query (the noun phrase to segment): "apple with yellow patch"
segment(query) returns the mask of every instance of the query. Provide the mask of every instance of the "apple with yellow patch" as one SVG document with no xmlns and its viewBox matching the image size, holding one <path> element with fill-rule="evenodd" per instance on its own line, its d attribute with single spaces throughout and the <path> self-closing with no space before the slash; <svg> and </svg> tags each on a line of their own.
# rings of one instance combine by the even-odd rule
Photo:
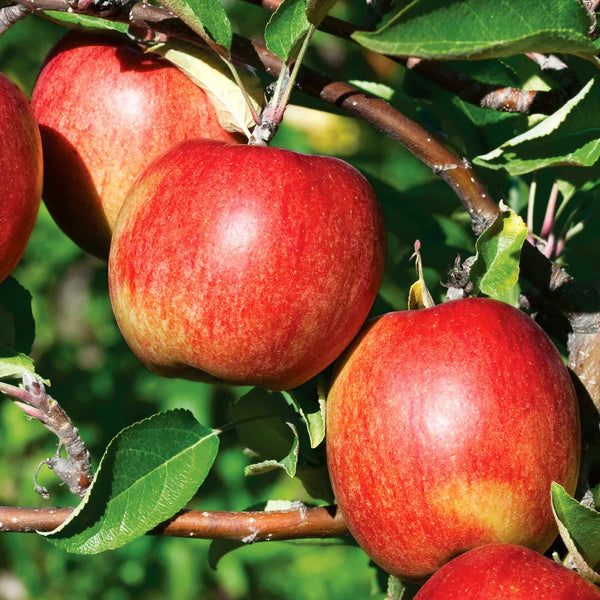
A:
<svg viewBox="0 0 600 600">
<path fill-rule="evenodd" d="M 362 326 L 375 299 L 384 268 L 385 232 L 382 213 L 374 191 L 364 177 L 347 162 L 324 156 L 310 156 L 276 148 L 191 140 L 178 144 L 152 162 L 133 185 L 117 221 L 109 258 L 109 286 L 113 309 L 120 328 L 132 351 L 152 370 L 162 375 L 208 381 L 217 379 L 236 384 L 257 385 L 274 390 L 292 389 L 318 374 L 341 354 Z"/>
<path fill-rule="evenodd" d="M 580 429 L 578 407 L 572 382 L 558 352 L 541 328 L 527 315 L 508 305 L 491 299 L 464 299 L 421 310 L 390 313 L 368 323 L 339 363 L 327 402 L 327 446 L 328 464 L 338 504 L 356 541 L 379 566 L 400 578 L 415 580 L 425 579 L 453 557 L 476 546 L 500 542 L 519 544 L 544 552 L 558 534 L 550 504 L 551 482 L 557 481 L 571 493 L 576 489 L 580 457 Z"/>
</svg>

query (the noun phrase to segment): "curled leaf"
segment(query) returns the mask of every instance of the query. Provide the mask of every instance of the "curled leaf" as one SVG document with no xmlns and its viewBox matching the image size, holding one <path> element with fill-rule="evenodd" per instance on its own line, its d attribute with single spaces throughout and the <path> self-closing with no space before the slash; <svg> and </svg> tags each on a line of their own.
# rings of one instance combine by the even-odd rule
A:
<svg viewBox="0 0 600 600">
<path fill-rule="evenodd" d="M 191 45 L 176 41 L 169 42 L 152 47 L 149 51 L 160 55 L 173 64 L 196 84 L 204 90 L 215 108 L 221 127 L 230 132 L 240 132 L 250 138 L 249 128 L 255 124 L 253 116 L 242 91 L 238 86 L 227 66 L 222 59 L 213 54 Z M 258 77 L 248 71 L 240 72 L 240 78 L 248 95 L 248 99 L 255 111 L 259 114 L 263 96 L 263 91 Z"/>
<path fill-rule="evenodd" d="M 470 270 L 470 277 L 476 292 L 482 292 L 492 297 L 498 297 L 505 293 L 517 283 L 519 275 L 520 252 L 527 235 L 527 228 L 521 217 L 512 211 L 508 210 L 499 214 L 496 220 L 481 234 L 476 243 L 476 258 Z"/>
</svg>

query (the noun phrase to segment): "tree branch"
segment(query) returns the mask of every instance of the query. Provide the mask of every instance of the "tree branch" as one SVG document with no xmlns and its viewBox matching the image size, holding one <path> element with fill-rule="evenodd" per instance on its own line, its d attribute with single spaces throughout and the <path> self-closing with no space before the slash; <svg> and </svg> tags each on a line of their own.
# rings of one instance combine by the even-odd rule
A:
<svg viewBox="0 0 600 600">
<path fill-rule="evenodd" d="M 250 542 L 298 539 L 343 537 L 349 535 L 345 521 L 335 506 L 312 508 L 303 507 L 298 509 L 281 511 L 234 512 L 185 510 L 148 533 L 151 535 L 207 539 L 229 539 Z M 60 526 L 72 512 L 72 508 L 25 508 L 0 506 L 0 532 L 48 532 Z"/>
<path fill-rule="evenodd" d="M 448 183 L 459 197 L 472 217 L 474 230 L 479 233 L 495 219 L 499 211 L 497 206 L 466 160 L 460 159 L 436 139 L 434 135 L 421 126 L 406 117 L 384 100 L 370 95 L 347 83 L 336 81 L 303 65 L 300 70 L 296 83 L 298 89 L 320 99 L 370 123 L 404 146 Z M 275 78 L 282 66 L 278 57 L 269 52 L 261 42 L 247 40 L 235 35 L 232 50 L 233 57 L 265 71 Z"/>
<path fill-rule="evenodd" d="M 405 66 L 449 92 L 455 94 L 462 100 L 473 105 L 502 112 L 529 114 L 553 114 L 568 98 L 568 94 L 560 90 L 543 91 L 539 90 L 525 90 L 508 86 L 486 84 L 474 79 L 467 74 L 458 72 L 440 61 L 412 57 L 407 59 L 386 55 L 390 59 Z M 351 35 L 357 31 L 372 31 L 374 27 L 360 27 L 334 17 L 326 16 L 319 26 L 319 30 L 344 39 L 352 40 Z M 249 3 L 261 6 L 268 10 L 275 12 L 282 0 L 243 0 Z"/>
</svg>

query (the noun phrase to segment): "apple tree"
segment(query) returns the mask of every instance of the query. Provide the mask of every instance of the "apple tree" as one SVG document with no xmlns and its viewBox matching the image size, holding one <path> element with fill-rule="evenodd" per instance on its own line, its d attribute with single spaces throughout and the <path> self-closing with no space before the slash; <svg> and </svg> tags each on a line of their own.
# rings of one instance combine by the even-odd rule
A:
<svg viewBox="0 0 600 600">
<path fill-rule="evenodd" d="M 282 0 L 167 0 L 157 3 L 116 0 L 0 0 L 0 405 L 0 598 L 45 597 L 299 598 L 412 598 L 440 564 L 423 559 L 453 536 L 440 573 L 451 573 L 452 556 L 491 542 L 525 545 L 566 565 L 559 570 L 528 550 L 506 572 L 525 579 L 539 573 L 573 583 L 585 598 L 600 597 L 600 591 L 582 580 L 600 583 L 599 518 L 600 300 L 597 281 L 600 120 L 598 2 L 592 0 L 504 3 L 493 0 Z M 369 337 L 389 319 L 426 324 L 387 332 L 381 347 Z M 434 538 L 422 533 L 433 524 L 431 496 L 454 527 L 436 521 Z M 412 571 L 394 565 L 415 546 L 424 549 Z M 434 473 L 437 447 L 444 447 L 447 473 Z M 464 461 L 469 486 L 448 484 Z M 470 534 L 478 518 L 494 531 L 489 537 Z M 469 434 L 475 440 L 460 463 L 458 446 Z M 407 400 L 400 411 L 386 408 L 389 395 Z M 413 392 L 445 403 L 421 403 Z"/>
</svg>

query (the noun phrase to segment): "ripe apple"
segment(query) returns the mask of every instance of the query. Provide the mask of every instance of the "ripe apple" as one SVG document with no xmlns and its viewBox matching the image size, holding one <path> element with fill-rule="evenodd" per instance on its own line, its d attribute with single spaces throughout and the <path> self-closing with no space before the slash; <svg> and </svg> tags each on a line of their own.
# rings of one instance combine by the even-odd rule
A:
<svg viewBox="0 0 600 600">
<path fill-rule="evenodd" d="M 495 544 L 476 548 L 454 559 L 437 571 L 415 596 L 415 600 L 600 600 L 600 590 L 575 572 L 527 548 L 508 544 Z"/>
<path fill-rule="evenodd" d="M 37 215 L 41 197 L 43 170 L 40 134 L 27 99 L 17 86 L 0 72 L 0 283 L 10 274 L 22 256 L 34 225 Z"/>
<path fill-rule="evenodd" d="M 238 139 L 221 128 L 214 109 L 204 92 L 177 69 L 162 59 L 146 54 L 125 40 L 108 35 L 71 32 L 62 39 L 51 53 L 37 80 L 32 97 L 32 106 L 41 130 L 45 161 L 44 200 L 50 212 L 63 231 L 81 247 L 100 258 L 108 257 L 112 229 L 127 192 L 136 177 L 154 157 L 181 140 L 200 137 L 229 141 Z"/>
<path fill-rule="evenodd" d="M 375 298 L 383 271 L 385 236 L 382 214 L 374 192 L 362 175 L 347 163 L 330 157 L 304 155 L 280 149 L 194 140 L 180 143 L 152 162 L 133 185 L 115 227 L 109 262 L 109 286 L 114 313 L 124 337 L 141 362 L 162 375 L 202 380 L 217 379 L 237 384 L 253 384 L 276 390 L 294 388 L 312 377 L 336 359 L 360 329 Z"/>
<path fill-rule="evenodd" d="M 555 481 L 574 493 L 578 474 L 580 454 L 580 430 L 578 406 L 572 382 L 557 350 L 534 320 L 509 305 L 489 299 L 464 299 L 421 310 L 390 313 L 368 323 L 339 363 L 327 401 L 327 458 L 334 490 L 340 508 L 356 541 L 379 566 L 402 579 L 419 580 L 427 577 L 453 557 L 476 546 L 499 542 L 514 543 L 545 551 L 557 534 L 550 501 L 551 482 Z"/>
</svg>

